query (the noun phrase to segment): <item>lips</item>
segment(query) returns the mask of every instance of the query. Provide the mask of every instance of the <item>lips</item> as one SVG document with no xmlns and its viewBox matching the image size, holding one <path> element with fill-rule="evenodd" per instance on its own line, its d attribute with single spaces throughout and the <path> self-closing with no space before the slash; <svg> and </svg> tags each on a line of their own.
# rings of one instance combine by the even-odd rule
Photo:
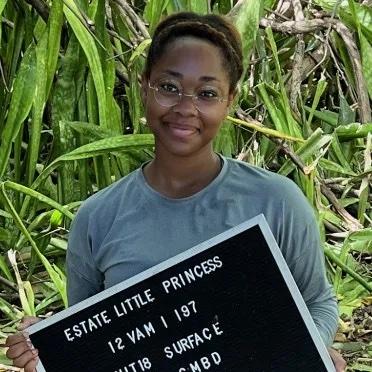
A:
<svg viewBox="0 0 372 372">
<path fill-rule="evenodd" d="M 199 128 L 193 125 L 186 124 L 182 123 L 178 123 L 169 122 L 165 123 L 167 127 L 173 136 L 180 138 L 186 138 L 191 136 L 199 132 Z"/>
</svg>

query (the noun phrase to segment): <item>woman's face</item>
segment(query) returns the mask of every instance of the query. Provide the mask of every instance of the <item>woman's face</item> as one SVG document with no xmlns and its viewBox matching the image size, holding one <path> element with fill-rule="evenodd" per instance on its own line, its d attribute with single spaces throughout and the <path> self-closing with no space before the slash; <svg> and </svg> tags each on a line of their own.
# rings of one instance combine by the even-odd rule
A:
<svg viewBox="0 0 372 372">
<path fill-rule="evenodd" d="M 229 78 L 227 72 L 223 66 L 223 60 L 219 49 L 211 43 L 192 37 L 183 37 L 172 42 L 165 50 L 162 56 L 152 68 L 149 81 L 143 79 L 142 92 L 146 114 L 147 122 L 155 136 L 157 153 L 171 154 L 181 156 L 187 156 L 201 154 L 212 151 L 212 141 L 216 135 L 233 99 L 233 94 L 229 93 Z M 188 95 L 196 94 L 199 100 L 195 100 L 188 96 L 182 96 L 178 103 L 171 107 L 164 107 L 159 103 L 165 103 L 159 100 L 159 91 L 163 96 L 173 92 L 182 92 Z M 208 97 L 217 97 L 224 98 L 224 101 L 212 100 L 212 104 L 208 101 Z M 154 92 L 157 87 L 159 89 L 158 93 Z M 154 94 L 158 95 L 157 100 Z"/>
</svg>

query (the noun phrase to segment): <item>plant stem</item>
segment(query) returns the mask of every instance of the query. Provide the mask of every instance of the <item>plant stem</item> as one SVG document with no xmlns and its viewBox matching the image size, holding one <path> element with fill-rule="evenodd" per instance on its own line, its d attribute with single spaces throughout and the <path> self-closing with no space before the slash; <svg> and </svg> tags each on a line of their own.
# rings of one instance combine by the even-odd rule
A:
<svg viewBox="0 0 372 372">
<path fill-rule="evenodd" d="M 326 247 L 324 249 L 325 254 L 328 258 L 345 272 L 347 273 L 351 276 L 359 283 L 371 293 L 372 293 L 372 285 L 365 280 L 362 276 L 357 273 L 349 267 L 338 258 L 336 254 L 333 253 L 331 249 L 330 249 Z"/>
</svg>

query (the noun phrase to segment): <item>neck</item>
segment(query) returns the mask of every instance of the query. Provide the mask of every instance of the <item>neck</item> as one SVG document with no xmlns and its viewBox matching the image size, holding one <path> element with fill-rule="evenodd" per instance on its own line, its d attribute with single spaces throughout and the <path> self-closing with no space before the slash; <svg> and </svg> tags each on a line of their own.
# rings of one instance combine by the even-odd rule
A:
<svg viewBox="0 0 372 372">
<path fill-rule="evenodd" d="M 197 154 L 190 157 L 173 156 L 169 154 L 163 157 L 157 153 L 154 159 L 144 169 L 144 174 L 147 181 L 155 190 L 166 196 L 174 198 L 180 198 L 190 196 L 205 188 L 219 173 L 221 168 L 221 163 L 218 155 L 211 151 L 206 154 Z"/>
</svg>

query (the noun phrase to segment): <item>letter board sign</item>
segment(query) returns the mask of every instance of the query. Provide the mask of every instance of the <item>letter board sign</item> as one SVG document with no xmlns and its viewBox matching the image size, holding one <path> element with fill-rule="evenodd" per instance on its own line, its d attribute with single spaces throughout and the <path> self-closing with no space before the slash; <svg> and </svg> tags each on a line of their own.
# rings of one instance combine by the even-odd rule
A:
<svg viewBox="0 0 372 372">
<path fill-rule="evenodd" d="M 219 235 L 53 316 L 29 328 L 31 341 L 39 351 L 40 361 L 37 368 L 37 372 L 78 372 L 83 371 L 106 372 L 193 372 L 197 371 L 254 372 L 298 372 L 335 372 L 333 364 L 263 215 L 260 215 Z"/>
</svg>

